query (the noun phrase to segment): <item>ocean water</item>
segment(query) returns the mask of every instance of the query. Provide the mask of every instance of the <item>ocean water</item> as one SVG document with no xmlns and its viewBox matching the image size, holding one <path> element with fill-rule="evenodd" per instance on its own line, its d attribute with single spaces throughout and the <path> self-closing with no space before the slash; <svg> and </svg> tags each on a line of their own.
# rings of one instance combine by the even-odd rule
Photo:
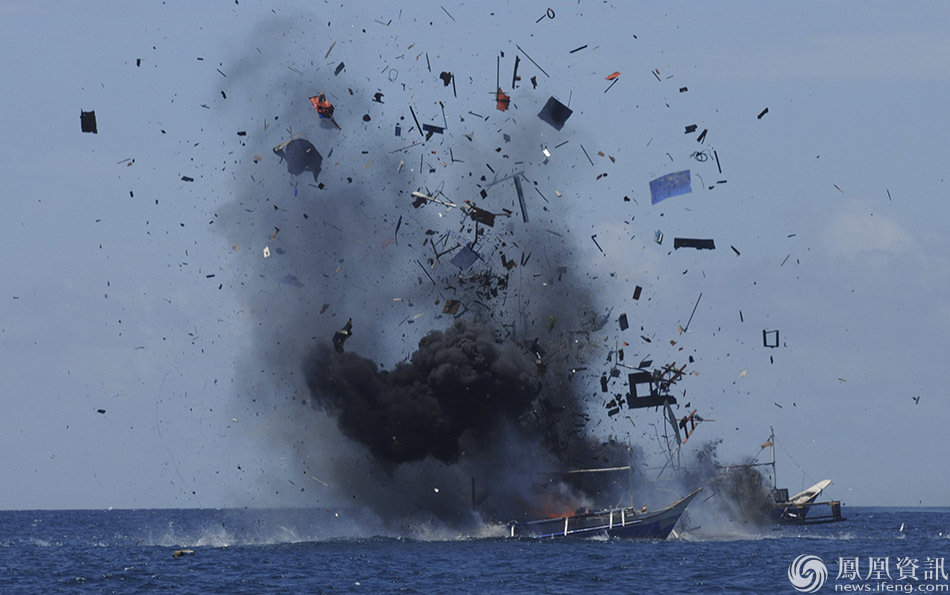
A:
<svg viewBox="0 0 950 595">
<path fill-rule="evenodd" d="M 805 555 L 793 569 L 801 588 L 819 586 L 816 592 L 950 592 L 943 559 L 950 551 L 950 509 L 844 507 L 846 522 L 811 526 L 746 526 L 717 523 L 716 529 L 691 525 L 664 542 L 608 539 L 529 541 L 490 537 L 430 535 L 416 527 L 413 537 L 349 537 L 340 513 L 321 509 L 293 510 L 162 510 L 0 511 L 0 593 L 133 593 L 137 592 L 322 593 L 797 593 L 788 575 L 795 559 Z M 195 553 L 174 558 L 175 549 L 191 549 Z"/>
</svg>

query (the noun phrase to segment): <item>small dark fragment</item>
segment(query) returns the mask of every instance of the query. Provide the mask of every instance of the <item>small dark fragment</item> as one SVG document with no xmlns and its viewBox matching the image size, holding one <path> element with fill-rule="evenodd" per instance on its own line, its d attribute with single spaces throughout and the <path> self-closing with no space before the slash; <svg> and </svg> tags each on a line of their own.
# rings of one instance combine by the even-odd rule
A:
<svg viewBox="0 0 950 595">
<path fill-rule="evenodd" d="M 693 124 L 685 126 L 685 133 L 688 134 L 695 132 L 697 129 L 697 125 Z"/>
<path fill-rule="evenodd" d="M 446 314 L 455 315 L 458 311 L 462 302 L 452 299 L 448 299 L 445 303 L 442 312 Z"/>
<path fill-rule="evenodd" d="M 439 76 L 445 86 L 449 86 L 451 84 L 453 76 L 451 72 L 441 72 Z"/>
<path fill-rule="evenodd" d="M 633 295 L 633 299 L 635 300 L 639 300 L 642 291 L 642 287 L 638 285 L 637 287 L 636 285 Z"/>
<path fill-rule="evenodd" d="M 97 134 L 97 125 L 95 111 L 81 111 L 81 131 L 84 133 L 92 133 Z"/>
<path fill-rule="evenodd" d="M 342 72 L 345 67 L 344 63 L 340 62 L 336 68 L 334 74 L 339 75 L 341 71 Z"/>
<path fill-rule="evenodd" d="M 101 414 L 105 414 L 106 412 L 106 410 L 104 409 L 97 409 L 97 413 Z"/>
<path fill-rule="evenodd" d="M 345 326 L 341 329 L 335 332 L 332 341 L 335 349 L 337 353 L 344 353 L 344 343 L 352 334 L 352 319 L 349 318 Z"/>
<path fill-rule="evenodd" d="M 704 239 L 682 238 L 674 238 L 674 249 L 684 248 L 688 247 L 698 249 L 715 249 L 715 244 L 713 239 Z"/>
<path fill-rule="evenodd" d="M 469 211 L 471 218 L 478 222 L 493 228 L 495 222 L 495 214 L 489 211 L 472 206 Z"/>
<path fill-rule="evenodd" d="M 181 179 L 183 181 L 188 182 L 192 182 L 195 180 L 191 177 L 187 176 L 182 176 Z"/>
<path fill-rule="evenodd" d="M 524 223 L 528 223 L 528 217 L 527 213 L 522 185 L 519 177 L 515 176 L 513 179 L 515 186 L 517 195 L 522 213 L 523 221 Z"/>
<path fill-rule="evenodd" d="M 697 142 L 702 143 L 704 140 L 708 131 L 708 129 L 704 129 L 697 138 Z"/>
<path fill-rule="evenodd" d="M 770 331 L 763 328 L 763 346 L 770 348 L 775 348 L 779 347 L 779 331 L 777 330 Z"/>
<path fill-rule="evenodd" d="M 769 109 L 770 108 L 766 107 L 757 115 L 757 119 L 761 119 L 762 117 L 768 113 Z"/>
<path fill-rule="evenodd" d="M 626 314 L 625 313 L 620 315 L 619 320 L 620 330 L 623 331 L 628 329 L 629 327 L 628 319 Z"/>
<path fill-rule="evenodd" d="M 444 127 L 441 127 L 429 124 L 422 124 L 422 128 L 425 132 L 443 134 L 444 132 Z"/>
<path fill-rule="evenodd" d="M 606 375 L 602 375 L 600 379 L 600 381 L 602 392 L 608 392 L 608 379 Z"/>
</svg>

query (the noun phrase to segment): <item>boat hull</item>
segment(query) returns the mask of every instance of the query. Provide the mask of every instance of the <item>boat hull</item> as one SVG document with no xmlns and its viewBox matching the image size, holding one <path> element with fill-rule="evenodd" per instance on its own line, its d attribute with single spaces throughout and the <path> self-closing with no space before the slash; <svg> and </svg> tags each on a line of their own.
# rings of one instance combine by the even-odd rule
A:
<svg viewBox="0 0 950 595">
<path fill-rule="evenodd" d="M 794 504 L 790 502 L 777 503 L 773 506 L 772 513 L 774 519 L 780 524 L 815 524 L 845 521 L 842 515 L 840 501 L 828 501 L 826 502 L 811 502 L 804 504 Z"/>
<path fill-rule="evenodd" d="M 665 508 L 649 512 L 640 512 L 633 508 L 610 509 L 592 513 L 526 522 L 513 522 L 509 524 L 509 536 L 516 538 L 551 539 L 570 537 L 606 537 L 642 539 L 666 539 L 692 499 L 701 491 L 697 490 Z"/>
</svg>

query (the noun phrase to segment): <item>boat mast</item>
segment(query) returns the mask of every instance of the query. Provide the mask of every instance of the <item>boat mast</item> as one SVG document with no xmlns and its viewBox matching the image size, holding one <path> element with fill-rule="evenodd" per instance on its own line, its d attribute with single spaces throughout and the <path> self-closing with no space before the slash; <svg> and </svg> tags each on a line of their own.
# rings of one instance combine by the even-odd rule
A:
<svg viewBox="0 0 950 595">
<path fill-rule="evenodd" d="M 776 465 L 775 455 L 774 434 L 774 430 L 772 426 L 770 426 L 770 435 L 769 442 L 771 449 L 771 459 L 770 464 L 772 468 L 773 486 L 773 490 L 777 488 Z"/>
<path fill-rule="evenodd" d="M 632 448 L 628 445 L 628 469 L 629 491 L 629 505 L 632 509 L 634 505 L 634 493 L 633 495 L 634 487 L 633 462 Z"/>
</svg>

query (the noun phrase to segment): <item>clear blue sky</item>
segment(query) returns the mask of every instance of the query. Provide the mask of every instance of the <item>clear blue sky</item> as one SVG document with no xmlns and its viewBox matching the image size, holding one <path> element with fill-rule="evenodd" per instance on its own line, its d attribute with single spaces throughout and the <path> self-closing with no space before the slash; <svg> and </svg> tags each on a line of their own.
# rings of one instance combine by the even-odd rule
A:
<svg viewBox="0 0 950 595">
<path fill-rule="evenodd" d="M 450 145 L 475 161 L 493 159 L 496 145 L 511 153 L 548 199 L 546 216 L 569 219 L 574 252 L 606 310 L 628 313 L 636 333 L 623 336 L 636 356 L 668 361 L 694 355 L 686 396 L 707 418 L 696 439 L 720 439 L 723 463 L 754 454 L 774 426 L 779 443 L 780 483 L 796 491 L 828 476 L 835 482 L 829 494 L 853 505 L 949 505 L 944 357 L 950 329 L 945 102 L 950 90 L 950 43 L 944 30 L 950 11 L 944 3 L 625 3 L 566 2 L 538 23 L 546 6 L 527 3 L 372 3 L 156 2 L 6 2 L 0 4 L 0 52 L 4 56 L 2 174 L 0 337 L 3 414 L 0 418 L 0 508 L 296 506 L 332 502 L 336 494 L 302 473 L 304 456 L 314 477 L 333 471 L 314 462 L 313 451 L 345 444 L 330 424 L 289 403 L 302 395 L 249 347 L 268 333 L 251 294 L 289 306 L 305 298 L 260 256 L 274 229 L 239 228 L 243 242 L 215 227 L 218 212 L 260 188 L 262 210 L 272 202 L 313 201 L 311 217 L 319 217 L 321 196 L 300 177 L 297 190 L 270 150 L 291 133 L 306 133 L 325 157 L 320 181 L 337 188 L 404 159 L 378 200 L 406 201 L 404 193 L 424 187 L 478 200 L 465 163 L 444 165 Z M 412 325 L 353 344 L 389 366 L 406 355 L 423 332 L 448 324 L 420 307 L 394 306 L 385 280 L 361 280 L 356 266 L 346 284 L 375 316 L 396 322 L 423 313 Z M 399 211 L 384 222 L 366 221 L 353 253 L 370 259 L 386 253 L 414 278 L 413 260 L 386 243 Z M 635 421 L 606 418 L 595 394 L 590 413 L 605 418 L 600 429 L 659 453 L 651 426 L 660 416 L 643 410 Z M 648 180 L 679 169 L 693 170 L 693 191 L 651 207 Z M 418 140 L 406 103 L 427 123 L 442 121 L 438 101 L 444 101 L 448 135 L 404 153 L 389 153 Z M 536 107 L 552 94 L 576 110 L 559 133 L 537 121 Z M 330 93 L 343 131 L 321 127 L 302 89 Z M 716 239 L 716 251 L 671 250 L 675 236 Z M 512 95 L 512 110 L 494 110 L 495 62 L 501 54 L 501 87 Z M 80 133 L 80 110 L 96 110 L 99 134 Z M 689 157 L 696 150 L 717 151 L 723 171 Z M 406 212 L 405 226 L 436 226 L 429 213 Z M 779 329 L 781 348 L 763 348 L 762 329 Z M 440 85 L 441 70 L 455 73 L 458 98 Z M 691 123 L 709 131 L 703 143 L 683 131 Z M 522 80 L 513 91 L 509 81 L 515 54 Z M 327 263 L 327 284 L 347 265 Z M 645 287 L 639 303 L 629 299 L 633 285 Z M 438 172 L 419 172 L 421 154 Z M 686 334 L 684 327 L 700 292 L 702 297 Z M 615 328 L 601 338 L 606 346 L 618 338 Z M 608 92 L 607 74 L 622 72 Z"/>
</svg>

